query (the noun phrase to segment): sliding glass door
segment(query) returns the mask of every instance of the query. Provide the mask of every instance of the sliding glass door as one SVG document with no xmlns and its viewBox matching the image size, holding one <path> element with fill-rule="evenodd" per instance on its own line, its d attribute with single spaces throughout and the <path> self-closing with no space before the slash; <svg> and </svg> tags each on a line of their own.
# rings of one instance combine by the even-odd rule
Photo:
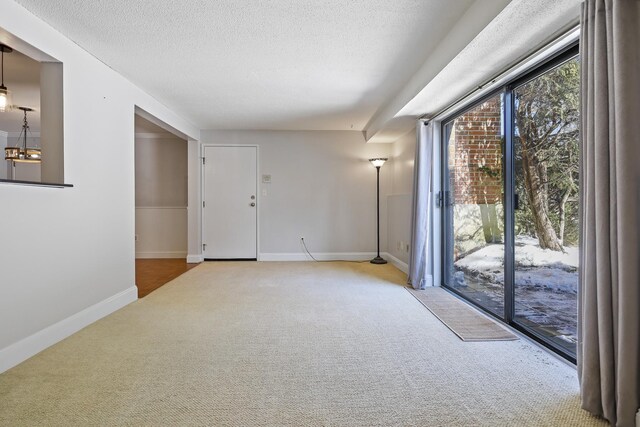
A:
<svg viewBox="0 0 640 427">
<path fill-rule="evenodd" d="M 574 355 L 577 335 L 578 235 L 579 105 L 579 60 L 574 57 L 513 88 L 515 197 L 518 202 L 515 206 L 514 254 L 515 258 L 514 290 L 515 302 L 514 322 L 541 336 L 566 353 Z"/>
<path fill-rule="evenodd" d="M 443 285 L 487 311 L 556 350 L 570 359 L 575 359 L 576 344 L 578 264 L 579 60 L 575 48 L 446 121 L 443 127 L 443 189 L 439 200 L 444 212 L 444 240 Z"/>
<path fill-rule="evenodd" d="M 466 297 L 498 316 L 502 316 L 504 309 L 504 247 L 503 166 L 502 162 L 503 132 L 502 112 L 503 98 L 499 93 L 458 116 L 445 125 L 445 139 L 447 144 L 446 179 L 447 190 L 443 195 L 443 203 L 446 207 L 448 232 L 445 241 L 445 283 Z"/>
</svg>

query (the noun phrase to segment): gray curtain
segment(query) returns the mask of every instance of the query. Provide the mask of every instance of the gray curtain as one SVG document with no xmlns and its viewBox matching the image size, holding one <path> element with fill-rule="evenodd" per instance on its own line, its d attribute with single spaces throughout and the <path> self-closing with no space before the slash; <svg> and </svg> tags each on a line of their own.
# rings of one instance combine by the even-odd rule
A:
<svg viewBox="0 0 640 427">
<path fill-rule="evenodd" d="M 640 403 L 640 30 L 640 0 L 586 0 L 582 8 L 581 58 L 582 68 L 582 100 L 581 233 L 582 248 L 580 265 L 578 368 L 583 408 L 608 420 L 616 426 L 633 426 Z"/>
<path fill-rule="evenodd" d="M 416 145 L 414 167 L 413 200 L 412 207 L 411 238 L 411 251 L 409 261 L 409 268 L 408 283 L 415 289 L 424 289 L 427 285 L 431 287 L 432 283 L 427 283 L 427 270 L 430 244 L 429 243 L 431 227 L 431 215 L 432 207 L 431 182 L 433 155 L 434 124 L 419 119 L 416 126 Z"/>
</svg>

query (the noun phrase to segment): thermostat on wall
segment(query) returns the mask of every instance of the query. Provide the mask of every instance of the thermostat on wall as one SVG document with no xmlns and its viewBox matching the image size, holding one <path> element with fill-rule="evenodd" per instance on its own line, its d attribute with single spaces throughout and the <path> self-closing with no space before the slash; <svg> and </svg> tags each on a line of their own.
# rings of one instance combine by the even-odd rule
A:
<svg viewBox="0 0 640 427">
<path fill-rule="evenodd" d="M 268 184 L 271 183 L 271 174 L 263 174 L 262 177 L 262 183 Z"/>
</svg>

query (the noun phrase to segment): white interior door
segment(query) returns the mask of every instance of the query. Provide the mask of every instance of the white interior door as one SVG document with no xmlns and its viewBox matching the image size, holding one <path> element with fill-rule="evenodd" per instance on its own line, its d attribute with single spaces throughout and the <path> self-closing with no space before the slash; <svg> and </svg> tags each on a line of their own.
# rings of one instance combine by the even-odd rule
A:
<svg viewBox="0 0 640 427">
<path fill-rule="evenodd" d="M 203 253 L 205 259 L 257 259 L 257 147 L 239 146 L 204 146 L 203 183 Z"/>
</svg>

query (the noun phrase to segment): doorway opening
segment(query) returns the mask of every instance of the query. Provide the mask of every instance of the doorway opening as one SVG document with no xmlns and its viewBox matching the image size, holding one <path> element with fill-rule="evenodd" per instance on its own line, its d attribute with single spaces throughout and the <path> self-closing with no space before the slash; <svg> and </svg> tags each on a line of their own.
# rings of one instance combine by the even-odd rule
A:
<svg viewBox="0 0 640 427">
<path fill-rule="evenodd" d="M 196 264 L 187 264 L 188 208 L 188 144 L 186 140 L 162 128 L 148 119 L 135 114 L 135 231 L 136 283 L 138 287 L 139 297 L 143 297 L 192 268 Z"/>
</svg>

